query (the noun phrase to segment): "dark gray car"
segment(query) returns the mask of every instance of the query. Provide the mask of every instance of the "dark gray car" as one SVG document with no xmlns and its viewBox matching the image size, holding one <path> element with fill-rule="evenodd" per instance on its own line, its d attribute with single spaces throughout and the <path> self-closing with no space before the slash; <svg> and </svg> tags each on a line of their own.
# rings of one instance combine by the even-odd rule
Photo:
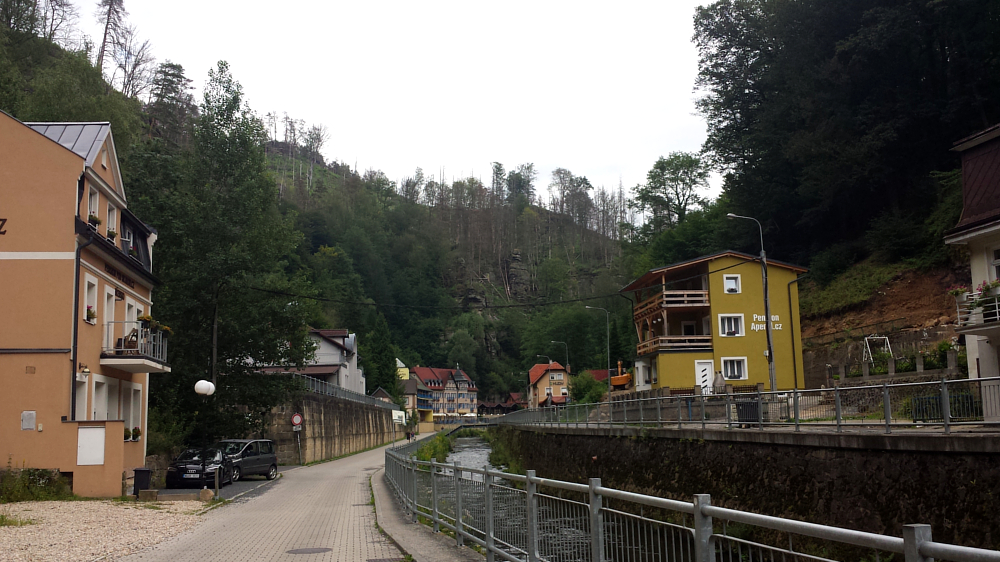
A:
<svg viewBox="0 0 1000 562">
<path fill-rule="evenodd" d="M 233 483 L 244 476 L 257 474 L 264 475 L 269 481 L 277 476 L 277 459 L 273 441 L 265 439 L 232 439 L 221 441 L 213 446 L 223 450 L 233 461 L 232 478 Z"/>
</svg>

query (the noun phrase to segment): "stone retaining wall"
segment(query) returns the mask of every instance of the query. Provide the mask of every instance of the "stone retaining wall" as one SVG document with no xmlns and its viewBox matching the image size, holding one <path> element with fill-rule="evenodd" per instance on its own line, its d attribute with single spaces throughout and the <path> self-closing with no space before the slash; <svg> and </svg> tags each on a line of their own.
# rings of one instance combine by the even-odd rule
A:
<svg viewBox="0 0 1000 562">
<path fill-rule="evenodd" d="M 747 511 L 899 536 L 903 524 L 917 523 L 931 524 L 935 540 L 992 549 L 1000 543 L 1000 450 L 997 437 L 986 435 L 856 435 L 782 432 L 612 429 L 587 432 L 565 428 L 544 430 L 502 426 L 496 430 L 502 448 L 510 452 L 524 469 L 534 469 L 540 477 L 586 483 L 589 477 L 601 477 L 603 485 L 635 492 L 689 501 L 695 493 L 711 493 L 713 504 Z"/>
<path fill-rule="evenodd" d="M 337 397 L 309 393 L 292 403 L 275 409 L 267 436 L 276 442 L 279 464 L 302 464 L 333 458 L 389 443 L 393 440 L 393 426 L 391 410 L 372 405 L 345 400 Z M 294 413 L 301 413 L 304 419 L 301 431 L 295 432 L 290 419 Z M 301 461 L 299 447 L 301 443 Z"/>
</svg>

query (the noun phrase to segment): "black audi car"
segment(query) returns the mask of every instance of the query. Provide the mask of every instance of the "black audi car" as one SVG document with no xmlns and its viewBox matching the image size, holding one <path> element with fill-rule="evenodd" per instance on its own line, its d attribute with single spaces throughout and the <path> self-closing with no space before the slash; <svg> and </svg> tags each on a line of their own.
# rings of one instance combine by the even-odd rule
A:
<svg viewBox="0 0 1000 562">
<path fill-rule="evenodd" d="M 218 472 L 220 486 L 233 482 L 233 462 L 220 448 L 206 448 L 202 449 L 189 449 L 182 452 L 168 467 L 166 475 L 166 488 L 186 487 L 194 485 L 198 487 L 214 487 L 216 471 Z"/>
</svg>

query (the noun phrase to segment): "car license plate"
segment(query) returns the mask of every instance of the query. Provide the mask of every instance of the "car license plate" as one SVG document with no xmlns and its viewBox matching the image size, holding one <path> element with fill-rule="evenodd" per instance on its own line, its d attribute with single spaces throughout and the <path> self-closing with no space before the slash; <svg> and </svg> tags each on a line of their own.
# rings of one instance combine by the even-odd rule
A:
<svg viewBox="0 0 1000 562">
<path fill-rule="evenodd" d="M 186 478 L 199 478 L 199 475 L 197 474 L 184 474 L 183 477 Z"/>
</svg>

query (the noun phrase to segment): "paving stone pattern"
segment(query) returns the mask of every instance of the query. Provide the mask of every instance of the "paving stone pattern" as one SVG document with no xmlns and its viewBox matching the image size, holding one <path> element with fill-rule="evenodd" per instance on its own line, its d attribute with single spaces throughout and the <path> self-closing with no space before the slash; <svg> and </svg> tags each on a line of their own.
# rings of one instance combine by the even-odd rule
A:
<svg viewBox="0 0 1000 562">
<path fill-rule="evenodd" d="M 195 528 L 143 552 L 122 558 L 122 562 L 253 561 L 260 560 L 298 562 L 335 562 L 400 561 L 403 557 L 398 548 L 376 529 L 368 478 L 384 461 L 384 448 L 374 450 L 324 464 L 287 471 L 275 485 L 263 488 L 266 492 L 245 502 L 239 501 L 211 511 L 204 516 L 206 520 Z"/>
</svg>

